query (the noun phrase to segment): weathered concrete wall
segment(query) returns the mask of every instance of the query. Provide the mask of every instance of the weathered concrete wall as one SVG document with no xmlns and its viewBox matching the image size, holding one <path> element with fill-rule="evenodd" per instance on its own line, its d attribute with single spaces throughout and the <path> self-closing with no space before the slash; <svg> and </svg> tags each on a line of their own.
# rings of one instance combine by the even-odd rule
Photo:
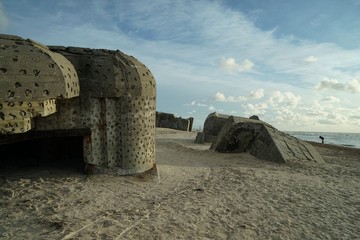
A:
<svg viewBox="0 0 360 240">
<path fill-rule="evenodd" d="M 279 131 L 270 125 L 262 121 L 252 119 L 237 117 L 230 117 L 219 133 L 215 142 L 212 144 L 211 149 L 221 152 L 248 152 L 256 157 L 260 159 L 283 163 L 284 162 L 289 162 L 308 161 L 322 163 L 324 162 L 322 158 L 316 150 L 309 144 L 289 135 Z"/>
<path fill-rule="evenodd" d="M 191 117 L 186 119 L 179 117 L 175 117 L 175 115 L 173 114 L 160 112 L 156 112 L 156 127 L 168 128 L 185 131 L 192 131 L 193 122 L 194 118 Z"/>
<path fill-rule="evenodd" d="M 222 128 L 226 123 L 227 119 L 232 115 L 220 114 L 215 112 L 210 114 L 209 114 L 204 123 L 203 134 L 204 132 L 204 141 L 210 143 L 212 143 L 216 138 L 218 134 Z"/>
<path fill-rule="evenodd" d="M 62 54 L 72 62 L 79 76 L 81 91 L 80 97 L 69 101 L 59 101 L 59 114 L 38 120 L 37 124 L 38 130 L 48 130 L 53 128 L 55 123 L 58 129 L 81 128 L 90 128 L 92 134 L 85 137 L 84 144 L 84 157 L 86 162 L 95 166 L 103 166 L 98 171 L 113 172 L 120 174 L 129 174 L 148 170 L 155 166 L 155 135 L 156 89 L 155 80 L 147 67 L 136 59 L 119 51 L 77 48 L 51 47 L 51 50 Z"/>
<path fill-rule="evenodd" d="M 75 97 L 79 95 L 79 82 L 77 74 L 72 64 L 62 55 L 52 52 L 45 46 L 30 40 L 25 40 L 16 36 L 4 35 L 0 35 L 0 134 L 22 133 L 28 131 L 34 127 L 34 117 L 39 116 L 46 116 L 56 112 L 56 103 L 55 99 L 65 99 Z"/>
<path fill-rule="evenodd" d="M 90 165 L 94 171 L 119 174 L 130 174 L 145 171 L 155 167 L 155 140 L 156 98 L 156 85 L 155 80 L 148 68 L 136 59 L 119 51 L 68 47 L 49 47 L 53 55 L 61 56 L 73 66 L 78 74 L 80 89 L 80 97 L 69 99 L 56 99 L 56 113 L 49 116 L 35 118 L 33 124 L 37 132 L 48 131 L 75 131 L 79 133 L 88 132 L 81 129 L 90 130 L 84 137 L 84 161 Z M 31 63 L 27 61 L 26 66 L 32 68 Z M 53 91 L 51 85 L 48 90 Z M 21 50 L 18 56 L 22 56 Z"/>
</svg>

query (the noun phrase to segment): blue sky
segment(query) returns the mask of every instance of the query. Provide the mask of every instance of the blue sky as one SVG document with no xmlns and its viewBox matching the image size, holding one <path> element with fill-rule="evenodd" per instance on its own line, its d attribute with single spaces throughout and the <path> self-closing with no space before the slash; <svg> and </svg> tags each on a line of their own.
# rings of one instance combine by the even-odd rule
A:
<svg viewBox="0 0 360 240">
<path fill-rule="evenodd" d="M 0 32 L 33 39 L 44 44 L 98 48 L 118 49 L 137 58 L 150 68 L 157 82 L 157 111 L 170 112 L 182 117 L 194 116 L 195 120 L 194 128 L 201 127 L 207 115 L 213 111 L 247 117 L 254 114 L 281 130 L 360 132 L 360 0 L 243 0 L 239 1 L 221 0 L 72 0 L 0 0 Z"/>
</svg>

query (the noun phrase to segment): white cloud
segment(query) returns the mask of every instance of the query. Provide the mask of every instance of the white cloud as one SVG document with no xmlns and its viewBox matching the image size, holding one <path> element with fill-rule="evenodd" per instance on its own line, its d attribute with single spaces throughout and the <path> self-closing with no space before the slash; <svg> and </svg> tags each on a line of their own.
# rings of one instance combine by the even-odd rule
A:
<svg viewBox="0 0 360 240">
<path fill-rule="evenodd" d="M 298 95 L 298 96 L 291 92 L 286 92 L 284 93 L 287 104 L 292 106 L 297 105 L 298 105 L 301 100 L 301 96 Z"/>
<path fill-rule="evenodd" d="M 322 102 L 329 103 L 336 103 L 340 102 L 340 99 L 334 96 L 329 96 L 324 98 L 320 101 Z"/>
<path fill-rule="evenodd" d="M 338 80 L 325 78 L 318 84 L 315 87 L 316 90 L 330 90 L 343 91 L 352 93 L 356 93 L 360 92 L 360 78 L 354 78 L 348 82 L 346 83 L 340 83 Z"/>
<path fill-rule="evenodd" d="M 233 96 L 225 96 L 225 94 L 220 92 L 217 92 L 214 96 L 214 100 L 220 102 L 228 102 L 233 103 L 247 101 L 245 100 L 252 99 L 257 100 L 263 98 L 264 96 L 264 89 L 255 89 L 257 90 L 252 90 L 248 95 L 248 97 L 240 96 L 237 97 Z"/>
<path fill-rule="evenodd" d="M 243 96 L 239 96 L 238 99 L 239 102 L 246 101 L 247 99 L 247 98 Z"/>
<path fill-rule="evenodd" d="M 309 56 L 303 60 L 307 63 L 313 63 L 317 62 L 318 59 L 315 57 L 311 55 Z"/>
<path fill-rule="evenodd" d="M 359 108 L 349 109 L 341 107 L 336 107 L 331 104 L 325 104 L 321 101 L 314 101 L 311 106 L 303 106 L 296 108 L 292 108 L 288 106 L 283 106 L 274 108 L 273 111 L 275 115 L 274 121 L 275 125 L 280 126 L 285 129 L 292 130 L 296 129 L 302 131 L 302 130 L 311 131 L 343 131 L 349 124 L 355 128 L 360 126 L 359 117 Z M 337 97 L 331 96 L 323 99 L 332 102 L 336 102 L 338 101 Z M 336 125 L 336 128 L 332 127 Z"/>
<path fill-rule="evenodd" d="M 189 104 L 184 104 L 187 106 L 191 106 L 204 107 L 208 107 L 208 105 L 203 103 L 198 102 L 194 100 L 195 101 L 193 101 Z"/>
<path fill-rule="evenodd" d="M 247 59 L 246 59 L 242 62 L 240 64 L 236 62 L 237 61 L 233 58 L 222 58 L 220 62 L 220 64 L 221 68 L 222 68 L 229 71 L 242 72 L 249 71 L 253 68 L 254 64 L 254 63 Z"/>
<path fill-rule="evenodd" d="M 285 98 L 283 94 L 279 91 L 276 91 L 272 93 L 270 98 L 269 101 L 272 104 L 281 103 L 283 102 Z"/>
<path fill-rule="evenodd" d="M 275 112 L 276 116 L 275 119 L 276 125 L 280 126 L 291 131 L 292 130 L 297 129 L 301 131 L 303 129 L 308 129 L 314 131 L 322 131 L 322 129 L 326 129 L 325 124 L 326 120 L 330 122 L 331 118 L 328 117 L 328 112 L 316 109 L 308 108 L 309 107 L 296 109 L 285 106 L 278 108 Z"/>
<path fill-rule="evenodd" d="M 359 119 L 360 121 L 360 115 L 353 115 L 349 117 L 352 119 L 354 119 L 358 121 Z"/>
<path fill-rule="evenodd" d="M 223 111 L 225 110 L 221 109 L 214 107 L 211 103 L 208 108 L 208 111 L 213 112 L 225 112 Z"/>
<path fill-rule="evenodd" d="M 4 31 L 5 30 L 9 27 L 10 21 L 1 2 L 0 3 L 0 31 Z"/>
<path fill-rule="evenodd" d="M 282 93 L 280 91 L 276 91 L 272 93 L 272 94 L 268 101 L 269 101 L 270 104 L 275 105 L 279 104 L 284 103 L 291 106 L 295 106 L 299 104 L 301 100 L 301 96 L 295 94 L 289 91 Z"/>
<path fill-rule="evenodd" d="M 347 120 L 347 118 L 341 114 L 340 114 L 336 112 L 333 112 L 326 114 L 324 118 L 318 120 L 318 121 L 320 124 L 331 125 L 337 125 L 345 123 Z"/>
<path fill-rule="evenodd" d="M 329 79 L 325 78 L 327 79 L 322 80 L 319 84 L 315 86 L 315 89 L 320 90 L 328 89 L 333 90 L 344 91 L 345 89 L 345 85 L 334 79 Z"/>
<path fill-rule="evenodd" d="M 360 78 L 354 79 L 356 78 L 352 79 L 347 85 L 346 88 L 349 92 L 353 93 L 357 93 L 360 92 Z"/>
<path fill-rule="evenodd" d="M 201 103 L 197 103 L 197 106 L 200 107 L 207 107 L 209 105 Z"/>
<path fill-rule="evenodd" d="M 227 98 L 228 102 L 236 102 L 237 100 L 234 96 L 230 96 Z"/>
<path fill-rule="evenodd" d="M 217 92 L 214 97 L 215 101 L 224 102 L 226 102 L 226 98 L 224 94 L 219 92 Z"/>
<path fill-rule="evenodd" d="M 210 111 L 216 111 L 216 108 L 212 105 L 210 105 L 208 109 Z"/>
<path fill-rule="evenodd" d="M 241 96 L 237 97 L 231 96 L 226 97 L 223 93 L 217 92 L 214 97 L 214 100 L 220 102 L 229 102 L 233 103 L 238 102 L 246 101 L 246 97 Z"/>
<path fill-rule="evenodd" d="M 260 98 L 264 97 L 264 89 L 256 89 L 258 90 L 251 91 L 248 97 L 254 99 L 262 99 Z"/>
<path fill-rule="evenodd" d="M 268 107 L 267 103 L 259 103 L 255 104 L 249 104 L 241 106 L 245 109 L 245 113 L 248 115 L 258 114 L 259 115 L 266 113 L 266 109 L 268 109 Z"/>
</svg>

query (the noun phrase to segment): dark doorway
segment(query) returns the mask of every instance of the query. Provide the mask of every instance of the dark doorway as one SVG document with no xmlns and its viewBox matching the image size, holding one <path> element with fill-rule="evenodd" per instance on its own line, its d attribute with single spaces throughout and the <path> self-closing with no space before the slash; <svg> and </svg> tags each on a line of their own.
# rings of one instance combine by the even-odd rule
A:
<svg viewBox="0 0 360 240">
<path fill-rule="evenodd" d="M 35 139 L 0 145 L 0 167 L 10 167 L 23 168 L 41 166 L 47 166 L 74 169 L 81 171 L 84 169 L 83 152 L 83 136 L 68 136 L 64 137 L 59 137 L 41 138 Z"/>
</svg>

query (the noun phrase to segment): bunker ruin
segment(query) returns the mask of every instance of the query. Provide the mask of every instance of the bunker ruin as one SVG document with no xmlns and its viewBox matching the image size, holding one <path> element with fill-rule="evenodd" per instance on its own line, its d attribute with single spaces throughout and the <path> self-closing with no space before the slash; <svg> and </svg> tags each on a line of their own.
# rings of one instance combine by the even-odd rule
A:
<svg viewBox="0 0 360 240">
<path fill-rule="evenodd" d="M 161 112 L 156 112 L 156 127 L 167 128 L 169 128 L 184 131 L 192 131 L 192 129 L 194 118 L 190 117 L 186 119 L 185 118 L 177 117 L 176 118 L 174 114 Z"/>
<path fill-rule="evenodd" d="M 318 152 L 309 144 L 305 142 L 280 131 L 279 131 L 268 123 L 258 120 L 232 116 L 229 117 L 219 133 L 216 139 L 211 146 L 211 148 L 219 152 L 247 152 L 260 159 L 282 163 L 307 161 L 311 162 L 324 163 L 324 161 Z"/>
<path fill-rule="evenodd" d="M 215 141 L 218 134 L 222 128 L 226 123 L 227 119 L 232 115 L 222 114 L 221 114 L 214 112 L 212 113 L 210 113 L 205 120 L 203 129 L 204 141 L 210 143 L 214 142 Z"/>
<path fill-rule="evenodd" d="M 51 46 L 47 47 L 31 40 L 9 35 L 0 35 L 0 144 L 45 137 L 70 136 L 83 136 L 83 151 L 84 161 L 92 172 L 97 172 L 124 175 L 143 172 L 155 167 L 155 131 L 156 109 L 156 82 L 149 69 L 137 59 L 118 50 L 93 49 L 73 47 Z"/>
</svg>

